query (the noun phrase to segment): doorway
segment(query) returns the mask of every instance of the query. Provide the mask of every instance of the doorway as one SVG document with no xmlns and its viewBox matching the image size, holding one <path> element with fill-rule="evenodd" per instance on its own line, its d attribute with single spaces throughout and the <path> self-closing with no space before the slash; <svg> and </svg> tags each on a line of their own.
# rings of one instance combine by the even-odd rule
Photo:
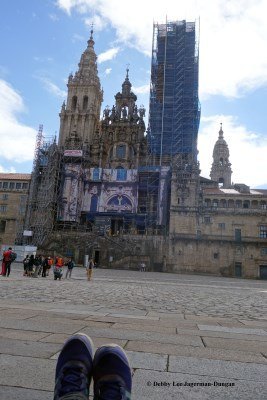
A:
<svg viewBox="0 0 267 400">
<path fill-rule="evenodd" d="M 236 262 L 235 265 L 235 277 L 242 277 L 242 263 L 240 262 Z"/>
<path fill-rule="evenodd" d="M 267 279 L 267 265 L 260 265 L 260 273 L 259 275 L 260 279 Z"/>
</svg>

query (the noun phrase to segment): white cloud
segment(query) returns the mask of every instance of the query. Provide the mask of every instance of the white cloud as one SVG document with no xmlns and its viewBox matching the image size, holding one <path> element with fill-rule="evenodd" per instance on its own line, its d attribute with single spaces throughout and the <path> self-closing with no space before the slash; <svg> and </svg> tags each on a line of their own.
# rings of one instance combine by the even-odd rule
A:
<svg viewBox="0 0 267 400">
<path fill-rule="evenodd" d="M 19 122 L 16 114 L 20 112 L 25 112 L 25 108 L 22 97 L 4 80 L 0 80 L 0 122 L 1 120 L 0 129 L 0 155 L 2 158 L 2 164 L 1 168 L 6 169 L 4 165 L 3 158 L 7 160 L 11 160 L 17 163 L 32 160 L 33 156 L 36 133 L 36 130 Z M 9 168 L 10 173 L 12 169 Z"/>
<path fill-rule="evenodd" d="M 105 70 L 105 74 L 108 75 L 111 73 L 112 69 L 113 68 L 108 68 Z"/>
<path fill-rule="evenodd" d="M 15 173 L 16 171 L 14 167 L 8 167 L 10 168 L 3 167 L 1 164 L 0 167 L 0 173 Z"/>
<path fill-rule="evenodd" d="M 162 2 L 154 2 L 146 1 L 136 0 L 133 8 L 125 6 L 117 0 L 58 0 L 57 3 L 59 7 L 69 14 L 74 10 L 85 15 L 90 13 L 97 14 L 102 21 L 107 21 L 116 31 L 118 43 L 133 47 L 150 56 L 151 52 L 152 32 L 153 21 L 164 22 L 166 14 L 169 20 L 180 20 L 184 19 L 193 21 L 200 17 L 201 24 L 200 37 L 200 91 L 202 96 L 218 94 L 228 97 L 238 97 L 248 90 L 254 89 L 267 84 L 267 54 L 266 50 L 267 34 L 267 26 L 266 22 L 267 6 L 267 0 L 180 0 L 177 8 L 177 0 L 166 0 Z"/>
<path fill-rule="evenodd" d="M 107 21 L 103 18 L 96 14 L 89 18 L 85 18 L 84 23 L 91 28 L 89 29 L 91 29 L 93 23 L 93 30 L 96 31 L 100 31 L 104 29 L 107 25 Z"/>
<path fill-rule="evenodd" d="M 267 160 L 266 156 L 267 152 L 267 134 L 263 135 L 247 130 L 245 126 L 241 125 L 238 121 L 236 117 L 229 115 L 214 115 L 209 117 L 202 117 L 202 122 L 198 142 L 200 166 L 201 170 L 201 175 L 209 178 L 212 161 L 212 155 L 214 146 L 217 140 L 221 121 L 223 124 L 224 138 L 229 146 L 230 156 L 230 161 L 232 164 L 232 181 L 235 183 L 244 183 L 254 187 L 256 186 L 260 187 L 267 185 Z"/>
<path fill-rule="evenodd" d="M 119 48 L 112 48 L 108 50 L 100 54 L 99 53 L 98 59 L 98 63 L 100 64 L 107 61 L 112 60 L 114 58 L 115 58 L 119 51 Z"/>
<path fill-rule="evenodd" d="M 143 85 L 138 87 L 134 87 L 133 85 L 132 90 L 135 94 L 148 94 L 150 90 L 150 84 L 145 84 L 147 85 Z"/>
<path fill-rule="evenodd" d="M 64 98 L 68 97 L 67 96 L 67 92 L 61 89 L 47 78 L 43 77 L 39 77 L 38 79 L 43 83 L 45 89 L 50 93 L 57 97 Z"/>
</svg>

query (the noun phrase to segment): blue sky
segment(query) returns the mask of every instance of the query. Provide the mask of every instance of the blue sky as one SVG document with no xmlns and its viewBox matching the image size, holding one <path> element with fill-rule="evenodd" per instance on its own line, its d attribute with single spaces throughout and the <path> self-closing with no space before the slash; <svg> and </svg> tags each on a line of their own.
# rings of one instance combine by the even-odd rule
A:
<svg viewBox="0 0 267 400">
<path fill-rule="evenodd" d="M 115 95 L 120 89 L 125 76 L 126 65 L 130 64 L 130 78 L 134 91 L 138 97 L 137 105 L 144 104 L 148 112 L 150 69 L 153 21 L 164 22 L 167 14 L 169 20 L 200 20 L 200 96 L 202 115 L 198 142 L 200 166 L 204 176 L 209 177 L 213 147 L 217 139 L 220 123 L 223 123 L 224 136 L 229 146 L 234 182 L 246 183 L 252 187 L 267 188 L 267 132 L 266 109 L 267 81 L 267 26 L 265 20 L 267 5 L 265 0 L 180 0 L 178 8 L 176 0 L 155 1 L 124 3 L 119 0 L 25 0 L 1 1 L 0 26 L 1 37 L 0 50 L 0 171 L 15 172 L 31 172 L 35 138 L 39 124 L 44 124 L 44 135 L 51 136 L 59 132 L 59 113 L 61 105 L 66 96 L 66 82 L 69 74 L 76 71 L 82 53 L 86 47 L 93 21 L 94 27 L 95 50 L 98 56 L 98 71 L 104 94 L 103 107 L 113 105 Z"/>
</svg>

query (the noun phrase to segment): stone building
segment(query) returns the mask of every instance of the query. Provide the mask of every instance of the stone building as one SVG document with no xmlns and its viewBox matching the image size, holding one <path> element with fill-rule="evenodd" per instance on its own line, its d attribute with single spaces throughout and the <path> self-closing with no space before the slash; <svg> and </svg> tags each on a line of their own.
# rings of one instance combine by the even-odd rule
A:
<svg viewBox="0 0 267 400">
<path fill-rule="evenodd" d="M 46 145 L 46 151 L 42 147 L 42 139 L 36 153 L 26 229 L 33 232 L 32 243 L 49 252 L 53 251 L 66 255 L 74 255 L 77 262 L 83 262 L 84 254 L 91 254 L 100 266 L 119 268 L 136 268 L 141 261 L 145 261 L 149 269 L 157 271 L 204 273 L 228 276 L 238 276 L 254 278 L 267 278 L 267 214 L 266 210 L 267 190 L 253 190 L 244 184 L 232 184 L 229 149 L 221 127 L 219 131 L 219 137 L 214 147 L 210 179 L 201 177 L 199 164 L 196 158 L 195 145 L 191 152 L 183 151 L 172 154 L 169 163 L 158 164 L 153 162 L 147 138 L 144 120 L 145 110 L 143 106 L 137 106 L 137 97 L 132 91 L 128 68 L 120 91 L 115 96 L 115 104 L 111 109 L 105 108 L 101 119 L 100 114 L 103 95 L 98 77 L 92 32 L 87 48 L 81 57 L 77 72 L 69 77 L 67 101 L 63 103 L 60 114 L 60 131 L 58 145 Z M 47 191 L 48 182 L 53 182 L 53 190 Z M 193 119 L 198 120 L 197 107 Z M 38 202 L 37 193 L 43 202 Z M 42 228 L 46 222 L 46 231 Z"/>
<path fill-rule="evenodd" d="M 27 200 L 29 191 L 29 187 L 31 176 L 30 174 L 10 173 L 0 173 L 0 245 L 4 244 L 13 245 L 15 242 L 18 234 L 22 234 L 26 209 Z"/>
</svg>

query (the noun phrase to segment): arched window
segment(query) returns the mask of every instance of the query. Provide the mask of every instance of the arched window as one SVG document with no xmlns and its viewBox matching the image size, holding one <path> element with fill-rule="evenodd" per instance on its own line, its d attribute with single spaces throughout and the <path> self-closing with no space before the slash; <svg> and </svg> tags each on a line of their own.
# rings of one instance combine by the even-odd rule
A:
<svg viewBox="0 0 267 400">
<path fill-rule="evenodd" d="M 119 145 L 117 145 L 116 148 L 116 157 L 120 159 L 121 159 L 125 158 L 126 154 L 126 146 L 121 144 Z"/>
<path fill-rule="evenodd" d="M 77 106 L 77 96 L 73 96 L 72 99 L 72 101 L 71 108 L 73 112 L 76 108 Z"/>
<path fill-rule="evenodd" d="M 223 158 L 221 157 L 219 161 L 219 162 L 222 167 L 223 163 Z"/>
<path fill-rule="evenodd" d="M 83 101 L 83 109 L 84 111 L 87 110 L 88 106 L 88 96 L 84 96 Z"/>
<path fill-rule="evenodd" d="M 96 212 L 97 210 L 98 200 L 98 196 L 94 194 L 93 196 L 92 194 L 90 208 L 90 212 Z"/>
</svg>

